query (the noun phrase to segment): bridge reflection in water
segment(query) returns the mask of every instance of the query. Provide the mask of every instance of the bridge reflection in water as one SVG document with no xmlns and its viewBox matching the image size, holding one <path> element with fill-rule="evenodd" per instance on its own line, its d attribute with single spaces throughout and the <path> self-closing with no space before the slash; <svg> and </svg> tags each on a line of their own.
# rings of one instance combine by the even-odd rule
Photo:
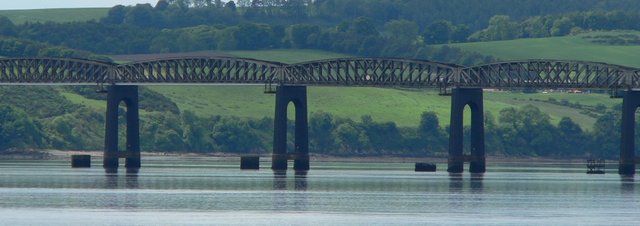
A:
<svg viewBox="0 0 640 226">
<path fill-rule="evenodd" d="M 635 173 L 634 133 L 635 125 L 635 112 L 640 103 L 640 69 L 603 63 L 565 60 L 529 60 L 502 62 L 468 67 L 464 66 L 420 60 L 377 58 L 344 58 L 291 64 L 243 58 L 221 57 L 186 57 L 162 59 L 121 64 L 62 58 L 0 58 L 0 85 L 108 85 L 107 111 L 105 135 L 105 157 L 103 165 L 108 172 L 116 172 L 119 158 L 125 158 L 125 168 L 136 169 L 141 167 L 137 85 L 159 84 L 263 84 L 267 87 L 277 86 L 274 123 L 274 146 L 272 158 L 272 169 L 277 170 L 287 169 L 286 130 L 287 107 L 290 102 L 294 103 L 296 113 L 294 163 L 295 170 L 309 170 L 309 166 L 306 86 L 360 86 L 385 87 L 440 88 L 452 96 L 450 143 L 448 162 L 448 171 L 454 173 L 463 172 L 464 157 L 462 151 L 462 117 L 464 106 L 470 106 L 472 113 L 470 172 L 481 173 L 486 171 L 484 137 L 482 88 L 512 89 L 517 88 L 538 89 L 605 89 L 624 92 L 623 101 L 619 174 L 630 175 Z M 126 150 L 118 151 L 118 129 L 117 108 L 122 101 L 127 107 Z"/>
</svg>

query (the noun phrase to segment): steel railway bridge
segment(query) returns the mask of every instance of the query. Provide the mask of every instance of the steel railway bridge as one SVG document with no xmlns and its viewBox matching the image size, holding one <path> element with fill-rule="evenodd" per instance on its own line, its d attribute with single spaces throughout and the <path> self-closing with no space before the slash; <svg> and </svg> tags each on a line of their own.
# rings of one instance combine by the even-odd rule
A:
<svg viewBox="0 0 640 226">
<path fill-rule="evenodd" d="M 125 158 L 125 167 L 135 169 L 141 167 L 139 142 L 138 85 L 167 84 L 264 84 L 267 91 L 274 90 L 276 97 L 272 170 L 286 170 L 289 157 L 294 156 L 294 170 L 309 170 L 306 86 L 351 86 L 437 88 L 452 96 L 448 164 L 448 172 L 462 173 L 465 159 L 463 155 L 463 108 L 468 105 L 471 110 L 471 139 L 470 172 L 485 172 L 485 155 L 483 113 L 483 88 L 516 89 L 520 88 L 543 89 L 602 89 L 623 91 L 622 131 L 619 170 L 619 174 L 635 174 L 634 136 L 635 112 L 640 103 L 640 69 L 604 63 L 562 60 L 529 60 L 500 62 L 469 67 L 421 60 L 370 58 L 343 58 L 290 64 L 242 58 L 218 57 L 193 57 L 189 58 L 171 58 L 119 64 L 72 59 L 50 58 L 0 58 L 0 85 L 33 85 L 37 84 L 56 85 L 107 85 L 107 101 L 105 143 L 103 167 L 117 170 L 119 158 Z M 293 101 L 295 108 L 295 149 L 292 156 L 286 151 L 287 121 L 287 107 Z M 127 108 L 126 117 L 127 125 L 126 150 L 118 151 L 118 106 L 123 101 Z"/>
</svg>

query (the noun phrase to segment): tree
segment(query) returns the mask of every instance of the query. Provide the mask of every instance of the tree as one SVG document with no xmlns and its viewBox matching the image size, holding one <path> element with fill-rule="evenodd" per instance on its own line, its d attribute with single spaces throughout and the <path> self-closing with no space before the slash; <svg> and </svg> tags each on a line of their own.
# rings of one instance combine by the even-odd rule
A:
<svg viewBox="0 0 640 226">
<path fill-rule="evenodd" d="M 435 112 L 423 112 L 421 115 L 421 119 L 418 128 L 418 135 L 421 140 L 423 145 L 422 148 L 426 148 L 427 147 L 432 150 L 442 150 L 446 142 L 442 128 L 440 127 L 438 118 Z"/>
<path fill-rule="evenodd" d="M 350 31 L 351 32 L 355 34 L 364 36 L 368 36 L 370 35 L 375 36 L 379 35 L 379 34 L 372 19 L 367 17 L 357 17 L 352 23 Z"/>
<path fill-rule="evenodd" d="M 432 23 L 427 27 L 425 33 L 423 34 L 426 43 L 433 44 L 441 44 L 448 43 L 451 38 L 452 32 L 453 34 L 454 27 L 451 22 L 443 20 L 439 20 Z"/>
<path fill-rule="evenodd" d="M 569 18 L 565 17 L 560 18 L 562 19 L 557 20 L 553 23 L 553 27 L 551 29 L 551 35 L 554 36 L 563 36 L 569 34 L 574 25 L 572 21 Z"/>
<path fill-rule="evenodd" d="M 236 5 L 234 1 L 230 1 L 226 3 L 225 4 L 224 8 L 230 11 L 235 13 L 236 11 L 236 7 L 237 9 Z"/>
<path fill-rule="evenodd" d="M 309 43 L 309 37 L 320 32 L 320 27 L 316 25 L 306 24 L 296 24 L 289 26 L 286 30 L 286 38 L 291 46 L 291 47 L 296 48 L 308 48 L 312 46 L 312 43 Z"/>
<path fill-rule="evenodd" d="M 512 21 L 510 17 L 505 15 L 496 15 L 490 19 L 488 27 L 485 29 L 475 33 L 469 38 L 472 40 L 484 41 L 503 40 L 509 40 L 517 38 L 521 36 L 521 29 L 519 29 L 519 23 Z"/>
<path fill-rule="evenodd" d="M 7 36 L 12 36 L 16 35 L 16 27 L 14 23 L 8 18 L 5 16 L 0 16 L 0 35 Z"/>
<path fill-rule="evenodd" d="M 333 120 L 333 116 L 331 114 L 322 112 L 314 112 L 309 119 L 309 136 L 310 148 L 313 150 L 317 150 L 323 152 L 327 152 L 331 150 L 334 146 L 334 138 L 332 133 L 335 127 Z"/>
<path fill-rule="evenodd" d="M 257 135 L 246 121 L 235 118 L 227 118 L 219 121 L 213 128 L 211 136 L 215 144 L 216 150 L 226 152 L 247 153 L 251 151 L 259 150 L 262 146 Z"/>
<path fill-rule="evenodd" d="M 517 155 L 549 155 L 554 153 L 554 146 L 549 144 L 554 144 L 556 133 L 555 129 L 550 122 L 550 116 L 542 112 L 536 107 L 528 104 L 520 109 L 507 108 L 500 111 L 500 129 L 502 133 L 502 139 L 505 146 L 505 152 Z"/>
<path fill-rule="evenodd" d="M 418 36 L 418 27 L 416 23 L 411 21 L 405 20 L 392 20 L 384 24 L 384 36 L 388 39 L 396 40 L 400 42 L 404 42 L 408 44 L 414 44 L 411 42 L 414 42 Z"/>
<path fill-rule="evenodd" d="M 138 4 L 130 10 L 127 13 L 124 18 L 124 23 L 132 24 L 141 27 L 154 27 L 154 14 L 153 7 L 149 4 Z"/>
<path fill-rule="evenodd" d="M 460 25 L 455 26 L 454 30 L 451 32 L 450 39 L 451 42 L 458 43 L 466 42 L 468 40 L 467 39 L 471 33 L 470 27 L 464 24 L 460 24 Z"/>
<path fill-rule="evenodd" d="M 116 5 L 109 10 L 107 16 L 101 19 L 102 23 L 113 24 L 121 24 L 124 22 L 127 11 L 124 5 Z"/>
<path fill-rule="evenodd" d="M 557 137 L 558 142 L 556 146 L 559 152 L 555 155 L 567 156 L 584 154 L 586 143 L 587 138 L 578 124 L 577 124 L 567 117 L 563 117 L 558 124 L 559 137 Z"/>
<path fill-rule="evenodd" d="M 43 133 L 40 126 L 25 114 L 25 113 L 6 105 L 0 105 L 0 130 L 0 151 L 10 148 L 38 147 L 43 144 Z"/>
<path fill-rule="evenodd" d="M 169 3 L 165 0 L 160 0 L 156 3 L 155 8 L 156 10 L 163 11 L 167 9 L 168 7 L 169 9 Z"/>
<path fill-rule="evenodd" d="M 368 142 L 367 138 L 363 131 L 353 125 L 353 122 L 346 122 L 337 126 L 334 132 L 334 136 L 336 139 L 336 143 L 339 147 L 343 154 L 346 153 L 357 153 L 362 150 L 363 150 L 365 146 Z"/>
<path fill-rule="evenodd" d="M 593 156 L 602 158 L 609 157 L 614 157 L 620 149 L 620 123 L 619 119 L 614 112 L 609 111 L 599 117 L 593 127 L 592 137 L 592 142 L 589 146 L 590 152 Z"/>
</svg>

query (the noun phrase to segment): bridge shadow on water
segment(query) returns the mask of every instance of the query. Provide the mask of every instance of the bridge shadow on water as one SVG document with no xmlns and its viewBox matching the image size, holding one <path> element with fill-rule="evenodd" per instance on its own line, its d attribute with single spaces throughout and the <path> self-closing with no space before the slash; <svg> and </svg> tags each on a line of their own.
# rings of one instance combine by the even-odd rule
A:
<svg viewBox="0 0 640 226">
<path fill-rule="evenodd" d="M 484 173 L 471 173 L 469 179 L 466 181 L 463 173 L 449 173 L 449 204 L 451 208 L 462 208 L 465 203 L 468 203 L 472 205 L 478 205 L 483 198 L 484 188 L 483 180 L 484 182 Z M 468 181 L 468 187 L 465 187 L 465 185 Z M 469 202 L 470 199 L 474 201 Z"/>
<path fill-rule="evenodd" d="M 462 193 L 468 191 L 464 187 L 465 182 L 464 178 L 463 173 L 449 173 L 449 192 L 453 194 Z M 469 188 L 468 190 L 472 193 L 483 193 L 483 187 L 484 173 L 471 173 L 469 180 Z"/>
<path fill-rule="evenodd" d="M 308 210 L 308 196 L 307 192 L 308 187 L 307 178 L 308 171 L 295 171 L 293 181 L 287 178 L 287 171 L 274 170 L 273 185 L 274 194 L 273 201 L 273 208 L 278 209 L 287 210 L 304 211 Z M 293 182 L 293 191 L 289 191 L 290 187 L 288 186 L 290 182 Z"/>
<path fill-rule="evenodd" d="M 113 190 L 113 193 L 108 192 L 105 196 L 104 205 L 110 208 L 117 208 L 134 209 L 139 208 L 140 198 L 138 193 L 131 190 L 140 189 L 139 178 L 139 168 L 135 168 L 133 169 L 128 169 L 124 176 L 118 174 L 116 169 L 105 169 L 105 178 L 104 189 Z M 126 189 L 120 193 L 121 189 Z"/>
<path fill-rule="evenodd" d="M 139 168 L 128 168 L 124 176 L 124 180 L 121 180 L 121 176 L 117 173 L 117 169 L 105 169 L 105 184 L 104 189 L 116 189 L 121 188 L 134 189 L 138 189 L 139 187 L 138 177 L 139 173 Z"/>
<path fill-rule="evenodd" d="M 636 181 L 635 180 L 634 175 L 620 175 L 621 189 L 621 193 L 624 194 L 634 194 L 635 190 L 635 185 Z"/>
<path fill-rule="evenodd" d="M 287 190 L 289 181 L 287 178 L 287 171 L 273 170 L 274 174 L 273 187 L 274 190 Z M 307 181 L 307 177 L 308 171 L 295 171 L 294 175 L 293 186 L 294 190 L 297 191 L 306 191 L 308 187 Z"/>
</svg>

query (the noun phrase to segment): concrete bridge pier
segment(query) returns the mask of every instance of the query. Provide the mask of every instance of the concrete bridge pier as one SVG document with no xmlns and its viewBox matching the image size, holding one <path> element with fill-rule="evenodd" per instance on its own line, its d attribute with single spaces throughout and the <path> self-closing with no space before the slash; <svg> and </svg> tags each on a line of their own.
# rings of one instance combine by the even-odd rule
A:
<svg viewBox="0 0 640 226">
<path fill-rule="evenodd" d="M 274 123 L 274 137 L 272 159 L 272 170 L 287 170 L 287 162 L 290 156 L 287 152 L 287 108 L 290 102 L 293 102 L 295 107 L 295 148 L 293 156 L 294 162 L 294 170 L 299 171 L 305 171 L 310 169 L 309 158 L 308 129 L 307 98 L 307 91 L 306 86 L 278 86 L 276 93 L 276 101 Z"/>
<path fill-rule="evenodd" d="M 139 128 L 139 115 L 138 90 L 138 86 L 117 86 L 113 85 L 108 87 L 107 94 L 107 105 L 105 129 L 105 144 L 103 166 L 108 172 L 116 172 L 119 165 L 119 158 L 125 158 L 125 166 L 128 171 L 135 171 L 141 167 Z M 126 105 L 126 151 L 122 152 L 118 150 L 118 117 L 119 105 L 123 101 Z"/>
<path fill-rule="evenodd" d="M 628 90 L 624 92 L 623 98 L 621 130 L 621 138 L 619 166 L 619 174 L 624 175 L 631 175 L 635 174 L 635 139 L 634 141 L 635 133 L 635 113 L 640 104 L 640 91 Z"/>
<path fill-rule="evenodd" d="M 465 160 L 463 153 L 463 120 L 464 108 L 468 105 L 471 109 L 471 144 L 470 167 L 469 171 L 472 173 L 482 173 L 486 172 L 485 159 L 484 130 L 483 94 L 481 88 L 454 88 L 452 91 L 450 129 L 449 145 L 448 164 L 448 172 L 453 173 L 462 173 Z"/>
</svg>

